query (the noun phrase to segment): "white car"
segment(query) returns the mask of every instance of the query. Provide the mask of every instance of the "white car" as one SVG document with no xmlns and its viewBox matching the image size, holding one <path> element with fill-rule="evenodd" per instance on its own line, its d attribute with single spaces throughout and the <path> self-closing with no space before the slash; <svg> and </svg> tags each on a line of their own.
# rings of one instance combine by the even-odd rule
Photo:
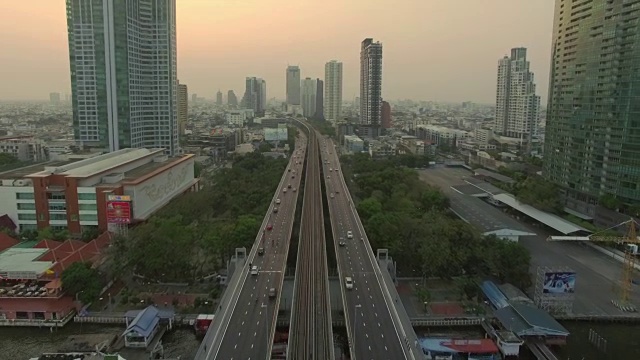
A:
<svg viewBox="0 0 640 360">
<path fill-rule="evenodd" d="M 349 289 L 353 289 L 354 283 L 352 278 L 350 277 L 345 277 L 345 288 L 351 290 Z"/>
<path fill-rule="evenodd" d="M 277 200 L 276 198 L 276 204 L 280 204 L 281 202 L 282 201 L 278 198 Z"/>
<path fill-rule="evenodd" d="M 250 274 L 254 276 L 257 275 L 258 275 L 259 271 L 258 267 L 254 265 L 254 267 L 253 265 L 250 271 Z"/>
<path fill-rule="evenodd" d="M 347 237 L 348 239 L 352 239 L 353 237 L 352 231 L 347 231 Z"/>
</svg>

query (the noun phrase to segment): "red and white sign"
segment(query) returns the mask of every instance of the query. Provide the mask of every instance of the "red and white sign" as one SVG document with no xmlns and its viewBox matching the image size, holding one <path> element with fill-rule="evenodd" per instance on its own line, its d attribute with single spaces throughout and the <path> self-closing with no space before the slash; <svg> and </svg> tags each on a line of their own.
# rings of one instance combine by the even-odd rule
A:
<svg viewBox="0 0 640 360">
<path fill-rule="evenodd" d="M 106 212 L 107 222 L 111 224 L 129 224 L 131 221 L 131 202 L 127 201 L 107 201 L 107 210 Z"/>
</svg>

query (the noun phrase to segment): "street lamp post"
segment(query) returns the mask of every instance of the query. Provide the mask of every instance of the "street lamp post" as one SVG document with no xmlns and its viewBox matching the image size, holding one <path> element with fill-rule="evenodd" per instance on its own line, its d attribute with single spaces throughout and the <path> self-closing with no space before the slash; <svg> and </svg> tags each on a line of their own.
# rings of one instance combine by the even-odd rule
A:
<svg viewBox="0 0 640 360">
<path fill-rule="evenodd" d="M 355 353 L 356 348 L 355 345 L 356 339 L 355 332 L 357 327 L 357 323 L 356 318 L 357 320 L 358 309 L 362 307 L 362 305 L 360 304 L 356 304 L 354 307 L 354 321 L 352 333 L 353 338 L 352 342 L 353 352 L 351 355 L 351 357 L 355 359 L 356 358 Z"/>
<path fill-rule="evenodd" d="M 266 348 L 265 350 L 266 356 L 267 354 L 266 359 L 270 359 L 272 354 L 268 354 L 269 346 L 269 337 L 268 319 L 268 308 L 267 304 L 262 303 L 260 308 L 263 308 L 265 312 L 265 332 L 266 330 L 265 336 L 267 340 Z"/>
</svg>

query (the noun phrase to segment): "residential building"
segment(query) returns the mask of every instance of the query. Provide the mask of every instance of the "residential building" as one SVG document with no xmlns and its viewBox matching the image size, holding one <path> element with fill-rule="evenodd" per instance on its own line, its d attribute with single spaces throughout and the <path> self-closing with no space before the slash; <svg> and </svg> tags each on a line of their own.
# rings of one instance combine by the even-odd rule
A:
<svg viewBox="0 0 640 360">
<path fill-rule="evenodd" d="M 238 101 L 234 91 L 232 90 L 228 90 L 227 100 L 227 104 L 232 107 L 238 106 Z"/>
<path fill-rule="evenodd" d="M 592 215 L 594 206 L 604 196 L 615 197 L 625 203 L 635 205 L 640 204 L 640 90 L 636 81 L 640 68 L 640 24 L 637 20 L 637 6 L 636 2 L 596 0 L 569 4 L 565 1 L 556 1 L 552 46 L 552 55 L 544 150 L 544 177 L 561 186 L 566 192 L 567 206 L 582 213 Z"/>
<path fill-rule="evenodd" d="M 379 126 L 381 122 L 382 82 L 382 44 L 379 42 L 374 42 L 372 38 L 367 38 L 361 42 L 360 67 L 360 121 L 361 125 Z"/>
<path fill-rule="evenodd" d="M 47 160 L 46 146 L 42 141 L 37 139 L 32 136 L 8 136 L 6 137 L 0 137 L 0 153 L 5 153 L 11 155 L 21 162 L 39 162 Z"/>
<path fill-rule="evenodd" d="M 389 103 L 386 101 L 382 101 L 381 114 L 381 122 L 382 128 L 389 129 L 392 127 L 391 111 L 391 107 Z"/>
<path fill-rule="evenodd" d="M 164 154 L 164 149 L 126 149 L 94 156 L 80 161 L 56 161 L 25 167 L 0 174 L 0 213 L 8 215 L 18 226 L 20 230 L 50 228 L 67 230 L 73 234 L 80 234 L 84 228 L 93 227 L 103 231 L 111 228 L 115 221 L 126 223 L 145 220 L 175 197 L 189 190 L 197 190 L 198 180 L 194 178 L 194 166 L 193 155 L 185 155 L 171 158 Z M 113 197 L 121 199 L 114 200 L 123 212 L 118 216 L 118 209 L 108 208 Z"/>
<path fill-rule="evenodd" d="M 288 105 L 301 105 L 301 85 L 300 68 L 297 66 L 288 66 L 286 70 L 286 101 Z"/>
<path fill-rule="evenodd" d="M 438 146 L 444 146 L 455 147 L 459 141 L 473 138 L 472 133 L 463 130 L 447 128 L 445 127 L 433 125 L 418 125 L 416 128 L 416 137 Z"/>
<path fill-rule="evenodd" d="M 222 105 L 223 103 L 223 95 L 221 91 L 219 90 L 216 95 L 216 104 L 218 105 Z"/>
<path fill-rule="evenodd" d="M 230 126 L 239 127 L 243 127 L 245 124 L 247 120 L 247 112 L 244 110 L 230 110 L 225 113 L 225 119 L 228 125 Z"/>
<path fill-rule="evenodd" d="M 242 101 L 242 106 L 246 109 L 250 109 L 254 111 L 257 116 L 264 114 L 266 99 L 266 83 L 262 79 L 254 77 L 246 77 L 245 92 Z"/>
<path fill-rule="evenodd" d="M 356 153 L 360 153 L 364 151 L 364 141 L 357 136 L 353 135 L 345 135 L 344 138 L 344 147 L 347 153 L 356 154 Z"/>
<path fill-rule="evenodd" d="M 335 122 L 341 119 L 342 113 L 342 90 L 343 68 L 343 64 L 335 60 L 331 60 L 325 64 L 324 91 L 324 117 L 331 122 Z"/>
<path fill-rule="evenodd" d="M 323 81 L 318 78 L 315 80 L 316 86 L 316 93 L 315 108 L 315 112 L 313 116 L 316 120 L 324 120 L 324 116 L 323 112 L 324 108 L 324 90 Z"/>
<path fill-rule="evenodd" d="M 476 128 L 474 131 L 474 137 L 477 142 L 482 144 L 486 144 L 493 139 L 493 131 L 490 129 L 480 128 Z"/>
<path fill-rule="evenodd" d="M 537 134 L 540 112 L 540 98 L 536 93 L 536 89 L 534 81 L 534 75 L 530 70 L 530 64 L 526 57 L 526 48 L 513 48 L 510 57 L 506 56 L 499 61 L 497 79 L 496 106 L 494 132 L 503 137 L 518 139 L 520 145 L 530 144 L 532 140 Z"/>
<path fill-rule="evenodd" d="M 186 84 L 178 84 L 178 123 L 180 135 L 185 135 L 186 126 L 188 119 L 188 89 Z"/>
<path fill-rule="evenodd" d="M 89 0 L 66 0 L 66 6 L 72 94 L 74 137 L 85 146 L 115 151 L 125 148 L 164 148 L 168 155 L 178 153 L 177 95 L 176 22 L 176 0 L 138 0 L 134 3 L 127 1 Z"/>
<path fill-rule="evenodd" d="M 60 93 L 54 92 L 49 94 L 50 102 L 52 105 L 56 105 L 60 103 L 61 98 Z"/>
<path fill-rule="evenodd" d="M 308 77 L 302 81 L 301 92 L 301 98 L 302 104 L 303 116 L 310 118 L 314 116 L 316 111 L 317 85 L 315 80 Z"/>
</svg>

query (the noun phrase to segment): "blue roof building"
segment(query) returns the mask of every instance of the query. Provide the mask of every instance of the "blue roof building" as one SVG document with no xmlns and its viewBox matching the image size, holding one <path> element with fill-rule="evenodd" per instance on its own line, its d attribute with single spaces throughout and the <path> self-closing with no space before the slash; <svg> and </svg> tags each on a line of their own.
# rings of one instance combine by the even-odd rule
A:
<svg viewBox="0 0 640 360">
<path fill-rule="evenodd" d="M 160 311 L 154 306 L 150 306 L 142 310 L 130 323 L 127 319 L 127 328 L 123 334 L 125 341 L 125 346 L 131 348 L 147 348 L 155 336 L 159 328 L 160 318 Z"/>
</svg>

